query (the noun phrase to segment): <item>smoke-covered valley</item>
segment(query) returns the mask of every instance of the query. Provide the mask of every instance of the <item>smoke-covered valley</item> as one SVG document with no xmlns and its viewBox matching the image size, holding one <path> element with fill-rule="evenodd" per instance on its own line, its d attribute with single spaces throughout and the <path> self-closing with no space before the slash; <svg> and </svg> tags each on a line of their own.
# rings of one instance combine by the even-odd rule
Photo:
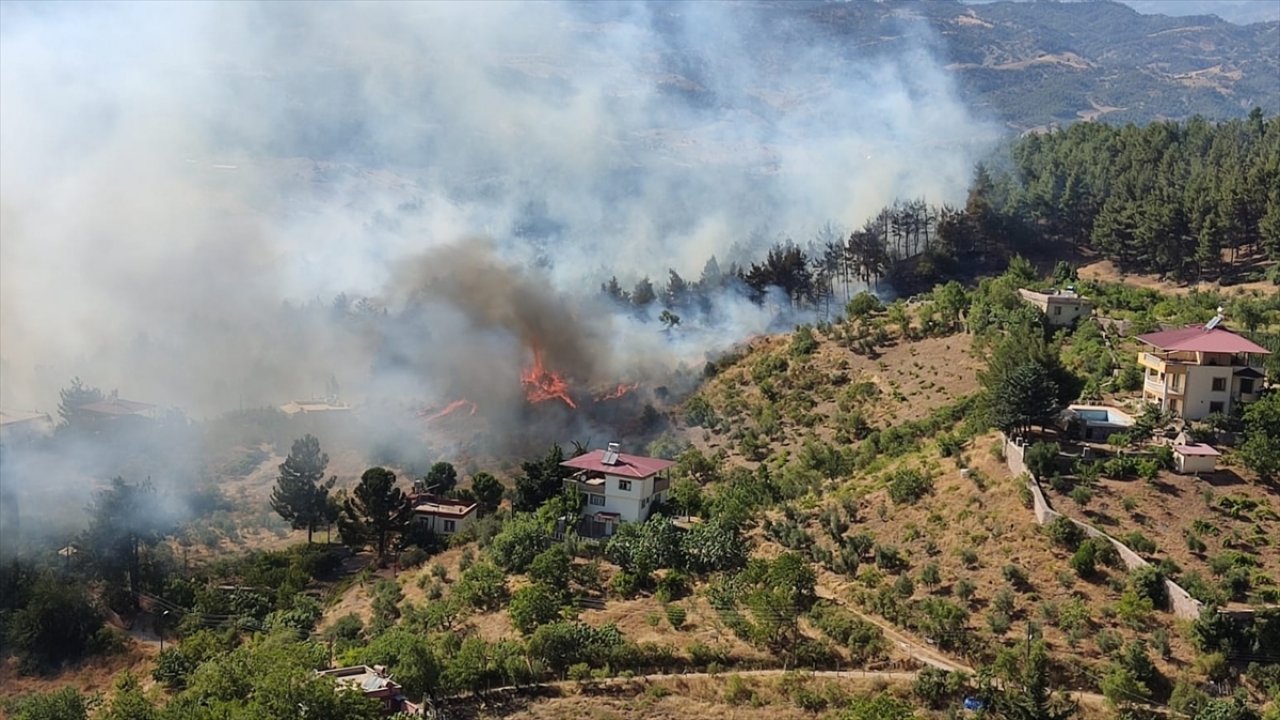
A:
<svg viewBox="0 0 1280 720">
<path fill-rule="evenodd" d="M 681 363 L 697 368 L 715 351 L 769 327 L 778 313 L 728 288 L 670 333 L 655 321 L 662 304 L 645 313 L 619 312 L 601 300 L 600 285 L 614 275 L 627 288 L 647 275 L 662 285 L 670 269 L 694 281 L 713 255 L 723 268 L 748 261 L 781 236 L 805 243 L 827 223 L 851 228 L 897 197 L 956 200 L 994 131 L 962 104 L 924 26 L 904 17 L 899 29 L 911 49 L 890 54 L 816 32 L 784 4 L 368 3 L 3 4 L 0 34 L 0 399 L 5 409 L 57 413 L 58 391 L 73 378 L 197 418 L 327 395 L 404 418 L 463 397 L 481 408 L 497 434 L 519 432 L 527 409 L 520 374 L 541 350 L 547 367 L 594 391 L 638 381 L 661 386 Z M 385 442 L 421 443 L 433 426 L 419 422 Z"/>
</svg>

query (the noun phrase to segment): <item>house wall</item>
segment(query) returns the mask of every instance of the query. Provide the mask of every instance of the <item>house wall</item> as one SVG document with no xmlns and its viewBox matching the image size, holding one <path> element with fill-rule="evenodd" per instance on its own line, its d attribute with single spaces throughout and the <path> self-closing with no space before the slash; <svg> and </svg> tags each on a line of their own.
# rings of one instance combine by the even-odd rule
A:
<svg viewBox="0 0 1280 720">
<path fill-rule="evenodd" d="M 587 498 L 583 508 L 583 515 L 587 516 L 600 512 L 617 513 L 623 522 L 641 522 L 648 518 L 654 504 L 664 499 L 666 492 L 654 492 L 654 476 L 640 480 L 605 474 L 604 492 L 600 494 L 584 493 Z M 630 481 L 630 490 L 622 490 L 619 485 L 619 481 Z M 594 504 L 592 498 L 603 498 L 603 504 Z"/>
<path fill-rule="evenodd" d="M 1192 420 L 1200 420 L 1211 413 L 1211 402 L 1222 402 L 1222 412 L 1227 413 L 1231 407 L 1231 392 L 1234 369 L 1230 366 L 1186 366 L 1186 383 L 1183 397 L 1182 418 Z M 1212 391 L 1214 378 L 1222 378 L 1224 390 Z"/>
<path fill-rule="evenodd" d="M 457 518 L 447 518 L 434 515 L 422 514 L 415 514 L 415 520 L 424 525 L 432 532 L 439 535 L 448 535 L 463 531 L 475 523 L 477 515 L 474 511 L 467 515 Z M 445 520 L 455 520 L 454 530 L 445 530 Z"/>
<path fill-rule="evenodd" d="M 1175 468 L 1179 473 L 1186 474 L 1192 474 L 1202 472 L 1213 472 L 1216 468 L 1216 462 L 1217 458 L 1213 456 L 1203 456 L 1199 455 L 1185 456 L 1175 452 L 1174 456 L 1175 462 Z"/>
<path fill-rule="evenodd" d="M 1092 311 L 1089 303 L 1081 299 L 1068 300 L 1064 299 L 1051 298 L 1047 301 L 1047 306 L 1042 308 L 1050 325 L 1057 326 L 1065 326 L 1075 324 L 1081 317 L 1088 317 Z"/>
</svg>

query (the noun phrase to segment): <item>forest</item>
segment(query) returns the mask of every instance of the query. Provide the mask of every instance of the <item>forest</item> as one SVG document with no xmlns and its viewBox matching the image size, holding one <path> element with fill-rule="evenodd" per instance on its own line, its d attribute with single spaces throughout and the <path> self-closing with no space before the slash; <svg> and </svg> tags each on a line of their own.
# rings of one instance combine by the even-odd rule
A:
<svg viewBox="0 0 1280 720">
<path fill-rule="evenodd" d="M 1280 118 L 1266 119 L 1256 108 L 1247 119 L 1215 123 L 1200 119 L 1118 127 L 1100 123 L 1077 123 L 1066 130 L 1022 136 L 977 166 L 964 206 L 933 205 L 921 200 L 897 201 L 851 232 L 828 222 L 804 242 L 783 234 L 759 258 L 740 252 L 727 269 L 710 257 L 698 281 L 687 280 L 673 269 L 664 287 L 645 277 L 627 291 L 615 276 L 601 286 L 601 292 L 620 305 L 643 310 L 653 304 L 667 309 L 663 322 L 678 322 L 680 312 L 709 312 L 714 294 L 734 287 L 759 304 L 773 295 L 790 307 L 809 307 L 829 314 L 834 299 L 846 302 L 861 289 L 875 287 L 879 293 L 911 293 L 951 279 L 969 281 L 1004 265 L 1014 253 L 1080 262 L 1093 256 L 1112 260 L 1125 272 L 1154 274 L 1177 281 L 1217 281 L 1224 285 L 1267 277 L 1280 284 L 1280 269 L 1261 270 L 1259 263 L 1280 260 Z"/>
</svg>

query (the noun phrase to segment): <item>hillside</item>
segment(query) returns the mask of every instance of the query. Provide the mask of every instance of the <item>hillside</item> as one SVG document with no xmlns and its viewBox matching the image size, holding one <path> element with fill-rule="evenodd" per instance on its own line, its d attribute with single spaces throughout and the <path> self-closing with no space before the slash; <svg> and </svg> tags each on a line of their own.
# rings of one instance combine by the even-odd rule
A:
<svg viewBox="0 0 1280 720">
<path fill-rule="evenodd" d="M 885 2 L 881 3 L 778 3 L 768 5 L 764 15 L 771 28 L 790 27 L 796 40 L 812 28 L 839 38 L 858 52 L 895 52 L 915 41 L 909 22 L 922 20 L 938 38 L 935 50 L 961 85 L 969 104 L 986 109 L 1015 129 L 1024 130 L 1086 119 L 1141 123 L 1199 115 L 1220 119 L 1242 116 L 1257 105 L 1269 113 L 1280 111 L 1280 22 L 1235 25 L 1217 17 L 1144 15 L 1132 8 L 1115 2 L 1000 2 L 976 4 L 953 2 Z"/>
</svg>

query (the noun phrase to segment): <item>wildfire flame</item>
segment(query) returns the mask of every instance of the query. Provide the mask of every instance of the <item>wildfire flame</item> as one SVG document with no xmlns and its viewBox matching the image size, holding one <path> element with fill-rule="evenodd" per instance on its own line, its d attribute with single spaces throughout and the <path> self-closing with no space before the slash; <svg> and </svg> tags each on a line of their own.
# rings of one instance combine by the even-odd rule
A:
<svg viewBox="0 0 1280 720">
<path fill-rule="evenodd" d="M 425 409 L 422 414 L 425 421 L 429 422 L 449 415 L 465 407 L 470 407 L 469 414 L 474 416 L 478 408 L 475 403 L 465 399 L 459 399 L 450 403 L 440 410 L 427 416 Z"/>
<path fill-rule="evenodd" d="M 629 392 L 639 386 L 634 384 L 630 385 L 624 383 L 620 383 L 615 390 L 602 395 L 596 398 L 598 402 L 613 400 L 621 398 Z"/>
<path fill-rule="evenodd" d="M 568 393 L 569 388 L 567 382 L 558 374 L 544 367 L 541 350 L 538 346 L 533 345 L 533 365 L 521 372 L 521 382 L 524 386 L 527 399 L 532 403 L 538 403 L 554 399 L 561 400 L 570 407 L 577 409 L 576 405 Z"/>
</svg>

